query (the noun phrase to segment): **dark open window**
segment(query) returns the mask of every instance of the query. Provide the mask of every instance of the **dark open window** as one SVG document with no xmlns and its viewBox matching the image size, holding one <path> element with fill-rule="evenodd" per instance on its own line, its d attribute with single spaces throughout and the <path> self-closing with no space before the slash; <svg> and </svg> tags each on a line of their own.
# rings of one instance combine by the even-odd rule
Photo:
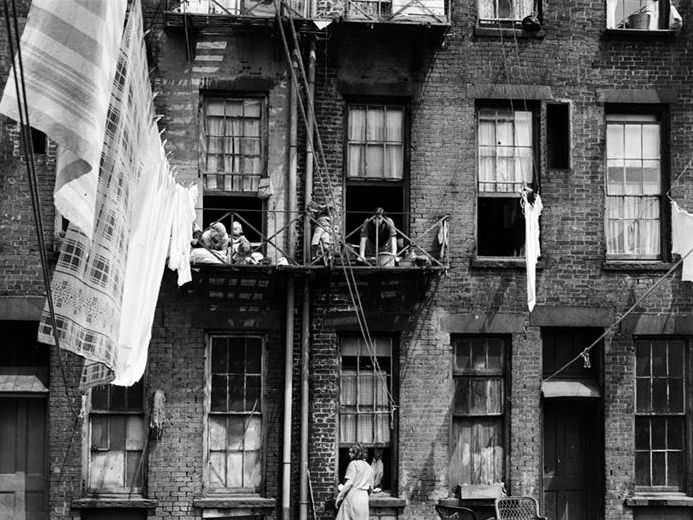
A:
<svg viewBox="0 0 693 520">
<path fill-rule="evenodd" d="M 494 256 L 509 257 L 520 256 L 524 250 L 524 220 L 520 204 L 520 191 L 528 185 L 536 188 L 537 182 L 535 158 L 534 112 L 522 103 L 515 106 L 482 107 L 478 109 L 478 193 L 477 230 L 477 255 L 482 256 Z"/>
<path fill-rule="evenodd" d="M 550 103 L 546 105 L 547 129 L 546 127 L 547 143 L 548 167 L 554 169 L 566 169 L 570 168 L 570 107 L 568 103 Z"/>
<path fill-rule="evenodd" d="M 233 220 L 241 223 L 245 237 L 252 243 L 258 243 L 262 241 L 262 236 L 265 232 L 264 204 L 263 200 L 256 197 L 213 195 L 205 195 L 203 199 L 203 227 L 207 228 L 213 222 L 220 221 L 225 227 L 228 233 L 231 233 Z"/>
<path fill-rule="evenodd" d="M 38 154 L 45 154 L 47 150 L 47 139 L 45 134 L 37 129 L 31 128 L 31 134 L 33 150 L 33 153 Z"/>
<path fill-rule="evenodd" d="M 396 227 L 401 230 L 405 229 L 407 219 L 406 210 L 406 155 L 405 151 L 406 137 L 406 112 L 403 104 L 350 103 L 348 107 L 346 138 L 346 192 L 345 196 L 346 214 L 346 229 L 349 241 L 359 242 L 359 229 L 364 220 L 374 215 L 376 208 L 380 207 L 385 210 L 385 214 L 393 220 Z"/>
</svg>

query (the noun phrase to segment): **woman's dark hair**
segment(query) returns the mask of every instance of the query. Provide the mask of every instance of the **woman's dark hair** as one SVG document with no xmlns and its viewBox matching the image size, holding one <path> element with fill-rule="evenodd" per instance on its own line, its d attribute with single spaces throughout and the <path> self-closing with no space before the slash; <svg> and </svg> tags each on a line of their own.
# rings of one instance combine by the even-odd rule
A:
<svg viewBox="0 0 693 520">
<path fill-rule="evenodd" d="M 368 454 L 367 449 L 363 447 L 360 443 L 354 443 L 351 447 L 354 451 L 354 460 L 366 460 Z"/>
</svg>

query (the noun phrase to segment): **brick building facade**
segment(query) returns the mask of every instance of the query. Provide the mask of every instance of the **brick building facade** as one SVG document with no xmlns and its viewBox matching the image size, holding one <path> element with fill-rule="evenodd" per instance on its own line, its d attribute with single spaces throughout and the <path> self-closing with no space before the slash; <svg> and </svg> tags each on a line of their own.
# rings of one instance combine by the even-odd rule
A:
<svg viewBox="0 0 693 520">
<path fill-rule="evenodd" d="M 333 518 L 337 485 L 345 472 L 347 446 L 357 440 L 382 456 L 382 491 L 371 495 L 371 516 L 382 520 L 436 518 L 436 505 L 467 505 L 482 518 L 494 517 L 492 497 L 501 492 L 535 497 L 548 519 L 684 519 L 693 516 L 693 409 L 688 399 L 693 383 L 693 290 L 673 255 L 670 199 L 693 212 L 691 30 L 693 8 L 685 1 L 577 0 L 562 2 L 512 0 L 284 3 L 279 23 L 273 2 L 147 1 L 143 3 L 152 81 L 166 147 L 181 183 L 200 183 L 199 220 L 204 227 L 222 216 L 228 228 L 237 218 L 269 261 L 258 266 L 196 267 L 192 282 L 179 289 L 171 272 L 163 277 L 146 372 L 140 386 L 126 391 L 99 389 L 81 399 L 78 388 L 81 360 L 70 354 L 31 348 L 44 294 L 25 168 L 15 123 L 3 119 L 0 128 L 0 266 L 0 322 L 10 356 L 1 359 L 0 518 L 65 519 Z M 542 194 L 541 253 L 536 275 L 536 308 L 528 313 L 520 189 L 527 184 Z M 330 218 L 353 249 L 339 246 L 330 261 L 311 258 L 303 210 L 309 201 L 331 207 Z M 397 228 L 399 265 L 391 267 L 385 250 L 359 263 L 360 224 L 381 206 Z M 44 229 L 50 244 L 57 228 L 50 200 L 56 145 L 36 143 Z M 315 134 L 312 149 L 305 119 L 310 87 L 314 89 Z M 0 42 L 0 67 L 6 76 L 10 62 L 4 37 Z M 591 352 L 554 377 L 554 372 L 593 343 Z M 307 389 L 307 425 L 301 425 L 302 393 Z M 293 367 L 287 400 L 286 361 Z M 314 62 L 314 82 L 302 81 Z"/>
</svg>

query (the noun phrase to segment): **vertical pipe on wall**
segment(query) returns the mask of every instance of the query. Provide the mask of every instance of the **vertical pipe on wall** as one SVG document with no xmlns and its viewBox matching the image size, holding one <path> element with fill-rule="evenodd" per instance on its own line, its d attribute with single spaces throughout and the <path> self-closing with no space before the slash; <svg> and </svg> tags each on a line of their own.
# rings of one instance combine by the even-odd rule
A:
<svg viewBox="0 0 693 520">
<path fill-rule="evenodd" d="M 287 278 L 287 284 L 285 308 L 286 312 L 285 321 L 285 359 L 284 366 L 285 374 L 283 428 L 282 464 L 282 520 L 290 520 L 291 490 L 291 450 L 293 375 L 294 310 L 295 302 L 295 286 L 293 276 Z M 296 193 L 297 179 L 297 92 L 293 82 L 289 82 L 289 145 L 287 195 L 287 217 L 288 223 L 286 248 L 290 259 L 295 258 L 295 227 L 291 222 L 297 214 L 297 197 Z M 291 66 L 296 67 L 295 61 Z"/>
<path fill-rule="evenodd" d="M 310 344 L 310 307 L 311 285 L 310 277 L 306 276 L 304 280 L 302 320 L 301 365 L 301 418 L 300 441 L 300 483 L 299 520 L 307 520 L 308 514 L 308 478 L 309 392 L 309 366 Z M 307 111 L 306 115 L 308 131 L 306 138 L 306 166 L 305 189 L 305 204 L 307 209 L 312 199 L 314 150 L 313 146 L 314 128 L 314 101 L 316 54 L 314 38 L 310 44 L 310 50 L 308 68 Z M 303 249 L 304 261 L 306 265 L 310 262 L 311 224 L 306 212 L 304 219 L 304 245 Z"/>
</svg>

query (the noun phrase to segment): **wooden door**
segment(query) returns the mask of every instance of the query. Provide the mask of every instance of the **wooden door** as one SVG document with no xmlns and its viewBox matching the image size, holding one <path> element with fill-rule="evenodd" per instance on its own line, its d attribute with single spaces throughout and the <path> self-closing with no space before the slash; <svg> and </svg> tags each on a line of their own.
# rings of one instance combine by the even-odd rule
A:
<svg viewBox="0 0 693 520">
<path fill-rule="evenodd" d="M 544 475 L 543 479 L 544 499 L 544 515 L 553 520 L 598 520 L 601 509 L 601 454 L 602 450 L 598 401 L 590 399 L 546 399 L 544 405 Z"/>
<path fill-rule="evenodd" d="M 46 400 L 42 397 L 21 398 L 9 397 L 0 397 L 0 520 L 48 520 L 47 491 L 46 414 Z"/>
</svg>

